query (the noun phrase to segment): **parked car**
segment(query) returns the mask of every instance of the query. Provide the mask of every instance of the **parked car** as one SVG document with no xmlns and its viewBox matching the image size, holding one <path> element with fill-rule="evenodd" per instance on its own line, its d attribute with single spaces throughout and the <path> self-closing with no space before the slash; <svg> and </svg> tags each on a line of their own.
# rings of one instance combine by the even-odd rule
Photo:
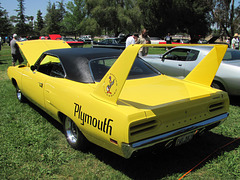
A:
<svg viewBox="0 0 240 180">
<path fill-rule="evenodd" d="M 190 40 L 188 39 L 172 39 L 172 44 L 189 44 L 190 42 Z M 160 42 L 159 40 L 159 44 L 166 44 L 166 41 L 165 40 L 161 40 Z"/>
<path fill-rule="evenodd" d="M 99 42 L 94 41 L 92 45 L 93 48 L 112 48 L 121 49 L 125 49 L 125 43 L 126 39 L 124 38 L 107 38 Z"/>
<path fill-rule="evenodd" d="M 29 40 L 25 37 L 21 37 L 20 36 L 19 41 L 26 41 Z"/>
<path fill-rule="evenodd" d="M 77 45 L 77 47 L 81 46 L 81 48 L 84 44 L 84 41 L 79 41 L 72 39 L 74 38 L 65 37 L 61 37 L 63 38 L 59 38 L 62 39 L 64 41 L 65 41 L 72 47 L 76 47 Z"/>
<path fill-rule="evenodd" d="M 190 40 L 188 39 L 178 38 L 180 39 L 173 39 L 172 41 L 173 45 L 175 43 L 185 44 L 189 44 L 190 42 Z"/>
<path fill-rule="evenodd" d="M 49 34 L 50 39 L 53 40 L 57 40 L 58 39 L 59 40 L 63 37 L 59 34 Z"/>
<path fill-rule="evenodd" d="M 194 137 L 218 125 L 226 119 L 228 115 L 229 101 L 227 93 L 210 87 L 209 81 L 215 76 L 214 70 L 210 72 L 205 76 L 199 78 L 199 74 L 206 69 L 205 65 L 199 67 L 197 72 L 192 71 L 186 80 L 181 80 L 163 75 L 157 70 L 137 56 L 139 49 L 145 45 L 135 45 L 127 47 L 124 51 L 106 48 L 70 48 L 65 41 L 44 40 L 18 42 L 18 44 L 28 62 L 28 65 L 10 66 L 8 70 L 8 75 L 16 90 L 17 98 L 21 102 L 27 98 L 37 105 L 62 124 L 64 133 L 68 142 L 73 148 L 82 150 L 86 148 L 89 141 L 126 158 L 130 157 L 135 151 L 161 143 L 167 147 L 171 146 L 178 146 L 189 141 Z M 205 58 L 206 63 L 214 61 L 219 62 L 214 64 L 212 69 L 217 69 L 224 54 L 224 48 L 218 49 L 214 46 L 213 51 L 218 53 Z"/>
<path fill-rule="evenodd" d="M 61 40 L 65 41 L 72 47 L 80 47 L 78 46 L 82 47 L 84 45 L 84 41 L 80 41 L 79 39 L 79 41 L 72 39 L 74 38 L 67 37 L 63 37 L 59 34 L 50 34 L 49 36 L 51 40 Z"/>
<path fill-rule="evenodd" d="M 151 41 L 151 44 L 161 44 L 158 42 L 165 42 L 165 41 L 158 37 L 150 37 Z"/>
<path fill-rule="evenodd" d="M 85 43 L 90 44 L 92 41 L 91 35 L 83 35 L 78 39 L 82 39 L 84 42 Z"/>
<path fill-rule="evenodd" d="M 211 50 L 213 48 L 210 46 L 186 46 L 182 47 L 177 47 L 173 48 L 162 55 L 149 55 L 144 57 L 143 59 L 152 65 L 156 68 L 161 72 L 167 75 L 177 77 L 183 78 L 187 76 L 203 59 Z M 228 48 L 214 79 L 212 83 L 212 87 L 213 87 L 226 91 L 231 95 L 240 95 L 240 51 Z M 204 72 L 207 73 L 209 72 Z"/>
<path fill-rule="evenodd" d="M 40 36 L 39 39 L 44 40 L 50 39 L 49 36 Z"/>
</svg>

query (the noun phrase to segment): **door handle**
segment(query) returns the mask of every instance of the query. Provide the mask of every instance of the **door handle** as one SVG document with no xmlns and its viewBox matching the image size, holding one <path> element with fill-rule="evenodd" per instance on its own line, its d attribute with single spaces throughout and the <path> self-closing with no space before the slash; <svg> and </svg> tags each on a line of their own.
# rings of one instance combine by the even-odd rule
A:
<svg viewBox="0 0 240 180">
<path fill-rule="evenodd" d="M 43 83 L 39 82 L 37 83 L 39 83 L 39 87 L 43 88 L 41 87 L 43 87 Z"/>
<path fill-rule="evenodd" d="M 182 64 L 178 64 L 178 66 L 182 66 Z"/>
</svg>

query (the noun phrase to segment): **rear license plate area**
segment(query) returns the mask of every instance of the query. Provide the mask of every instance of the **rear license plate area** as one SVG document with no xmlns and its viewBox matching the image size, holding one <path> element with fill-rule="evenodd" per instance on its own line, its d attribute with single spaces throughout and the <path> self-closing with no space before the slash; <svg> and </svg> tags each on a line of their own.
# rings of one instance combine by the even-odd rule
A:
<svg viewBox="0 0 240 180">
<path fill-rule="evenodd" d="M 191 133 L 184 135 L 177 138 L 176 141 L 175 146 L 179 146 L 188 142 L 193 138 L 194 134 L 195 133 Z"/>
</svg>

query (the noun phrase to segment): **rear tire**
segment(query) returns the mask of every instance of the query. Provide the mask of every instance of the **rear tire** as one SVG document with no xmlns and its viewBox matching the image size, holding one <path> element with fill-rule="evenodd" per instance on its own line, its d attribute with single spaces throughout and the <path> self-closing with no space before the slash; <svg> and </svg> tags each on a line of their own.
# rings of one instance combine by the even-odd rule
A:
<svg viewBox="0 0 240 180">
<path fill-rule="evenodd" d="M 212 88 L 213 86 L 213 88 L 225 91 L 225 89 L 223 85 L 219 82 L 215 81 L 213 81 L 211 85 Z"/>
<path fill-rule="evenodd" d="M 68 143 L 69 143 L 72 148 L 83 151 L 87 150 L 89 142 L 88 141 L 82 133 L 74 122 L 73 120 L 68 117 L 66 117 L 64 123 L 64 133 Z"/>
</svg>

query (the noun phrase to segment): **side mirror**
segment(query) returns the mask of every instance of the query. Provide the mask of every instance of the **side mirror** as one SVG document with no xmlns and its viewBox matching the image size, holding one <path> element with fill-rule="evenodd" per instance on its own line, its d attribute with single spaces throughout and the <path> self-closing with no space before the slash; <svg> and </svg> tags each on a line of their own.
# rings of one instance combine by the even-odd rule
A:
<svg viewBox="0 0 240 180">
<path fill-rule="evenodd" d="M 33 71 L 37 69 L 36 66 L 33 65 L 29 68 Z"/>
</svg>

